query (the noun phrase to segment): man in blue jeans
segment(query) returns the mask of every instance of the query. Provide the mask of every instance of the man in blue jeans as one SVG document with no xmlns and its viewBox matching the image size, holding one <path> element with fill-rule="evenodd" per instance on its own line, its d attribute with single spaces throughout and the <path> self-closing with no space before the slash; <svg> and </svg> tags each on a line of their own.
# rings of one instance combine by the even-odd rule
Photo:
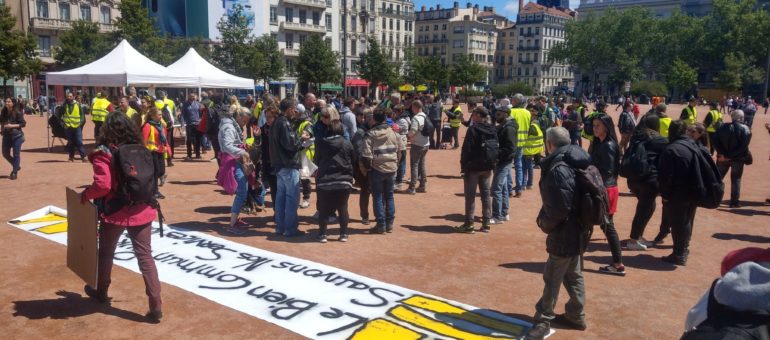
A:
<svg viewBox="0 0 770 340">
<path fill-rule="evenodd" d="M 492 209 L 492 219 L 489 224 L 498 224 L 509 220 L 508 209 L 509 211 L 509 188 L 507 179 L 511 176 L 511 166 L 513 161 L 514 153 L 517 147 L 517 140 L 518 126 L 515 120 L 510 117 L 510 111 L 506 106 L 502 106 L 496 110 L 495 118 L 498 124 L 497 133 L 499 144 L 499 151 L 498 162 L 494 170 L 492 193 L 493 198 Z"/>
<path fill-rule="evenodd" d="M 297 136 L 289 120 L 300 115 L 297 109 L 297 100 L 293 98 L 286 98 L 280 102 L 279 111 L 271 127 L 269 138 L 269 149 L 271 165 L 275 168 L 277 177 L 277 187 L 270 189 L 276 191 L 274 206 L 276 227 L 276 233 L 287 237 L 291 237 L 303 234 L 298 228 L 297 210 L 299 205 L 300 191 L 300 177 L 299 170 L 301 166 L 299 155 L 301 148 L 302 141 L 309 139 L 309 135 L 304 131 L 302 136 Z"/>
<path fill-rule="evenodd" d="M 368 170 L 370 185 L 373 201 L 376 224 L 369 233 L 383 234 L 392 232 L 395 216 L 395 206 L 393 194 L 394 181 L 400 155 L 406 148 L 402 140 L 386 123 L 386 117 L 391 114 L 391 109 L 384 107 L 378 107 L 373 114 L 373 126 L 365 135 L 363 149 L 361 153 L 362 162 Z"/>
</svg>

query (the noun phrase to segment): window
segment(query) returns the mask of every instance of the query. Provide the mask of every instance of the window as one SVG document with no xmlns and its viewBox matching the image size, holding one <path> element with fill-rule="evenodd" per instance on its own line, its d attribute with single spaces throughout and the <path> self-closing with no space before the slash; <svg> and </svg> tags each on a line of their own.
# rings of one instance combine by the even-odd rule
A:
<svg viewBox="0 0 770 340">
<path fill-rule="evenodd" d="M 387 28 L 387 20 L 384 16 L 382 19 L 382 28 L 383 30 Z M 383 2 L 383 6 L 385 5 Z"/>
<path fill-rule="evenodd" d="M 314 12 L 312 13 L 313 25 L 319 26 L 320 24 L 320 13 L 318 12 Z"/>
<path fill-rule="evenodd" d="M 277 7 L 273 6 L 271 6 L 270 9 L 270 14 L 269 12 L 270 18 L 269 17 L 270 23 L 276 23 L 277 21 Z"/>
<path fill-rule="evenodd" d="M 42 51 L 41 56 L 46 56 L 44 54 L 48 54 L 47 56 L 50 56 L 50 37 L 48 36 L 39 36 L 38 39 L 38 49 Z"/>
<path fill-rule="evenodd" d="M 535 34 L 537 34 L 535 35 L 540 34 L 540 28 L 538 27 L 535 28 Z"/>
<path fill-rule="evenodd" d="M 293 74 L 294 72 L 294 62 L 292 59 L 288 58 L 286 60 L 286 68 L 287 74 Z"/>
<path fill-rule="evenodd" d="M 396 30 L 401 30 L 400 20 L 396 20 Z"/>
<path fill-rule="evenodd" d="M 293 20 L 293 8 L 285 8 L 285 15 L 286 19 L 284 19 L 288 22 L 292 22 Z"/>
<path fill-rule="evenodd" d="M 517 75 L 520 76 L 522 75 L 522 70 L 520 66 L 517 71 Z"/>
<path fill-rule="evenodd" d="M 332 18 L 331 14 L 325 14 L 325 19 L 327 33 L 332 31 Z"/>
<path fill-rule="evenodd" d="M 59 19 L 66 21 L 70 21 L 71 20 L 70 9 L 70 4 L 68 3 L 59 3 Z"/>
<path fill-rule="evenodd" d="M 305 24 L 307 21 L 306 10 L 299 10 L 299 22 L 303 24 Z"/>
<path fill-rule="evenodd" d="M 80 20 L 89 21 L 91 21 L 91 7 L 88 5 L 80 5 Z"/>
<path fill-rule="evenodd" d="M 438 25 L 434 25 L 434 31 L 438 31 L 439 27 L 438 29 Z"/>
<path fill-rule="evenodd" d="M 392 30 L 394 25 L 393 24 L 393 19 L 390 19 L 389 22 L 389 29 Z"/>
<path fill-rule="evenodd" d="M 370 0 L 370 11 L 374 11 L 375 9 L 375 0 Z"/>
<path fill-rule="evenodd" d="M 333 4 L 332 5 L 332 0 L 326 0 L 326 7 L 331 8 Z"/>
<path fill-rule="evenodd" d="M 520 35 L 524 35 L 524 28 L 520 28 Z"/>
<path fill-rule="evenodd" d="M 289 33 L 288 32 L 285 36 L 286 44 L 286 49 L 291 50 L 293 49 L 293 34 Z"/>
<path fill-rule="evenodd" d="M 357 42 L 356 40 L 352 40 L 350 47 L 351 49 L 350 55 L 355 56 L 357 56 L 358 55 L 357 50 Z"/>
<path fill-rule="evenodd" d="M 105 24 L 110 24 L 112 23 L 111 18 L 111 11 L 110 7 L 105 6 L 101 6 L 100 9 L 100 23 Z"/>
<path fill-rule="evenodd" d="M 535 53 L 533 56 L 534 59 L 533 60 L 534 62 L 538 62 L 538 59 L 539 53 Z"/>
<path fill-rule="evenodd" d="M 464 27 L 465 26 L 455 26 L 453 32 L 456 33 L 463 33 L 465 32 Z"/>
<path fill-rule="evenodd" d="M 357 29 L 357 17 L 355 16 L 351 16 L 350 20 L 351 22 L 351 28 L 350 26 L 351 31 L 355 32 Z"/>
<path fill-rule="evenodd" d="M 462 40 L 453 40 L 453 48 L 460 48 L 464 47 L 464 41 Z"/>
<path fill-rule="evenodd" d="M 48 4 L 46 0 L 38 0 L 36 3 L 38 17 L 44 18 L 48 18 L 49 16 L 48 8 Z"/>
<path fill-rule="evenodd" d="M 299 44 L 300 50 L 302 46 L 306 40 L 306 35 L 299 35 Z"/>
<path fill-rule="evenodd" d="M 446 30 L 447 28 L 447 24 L 443 24 L 442 26 L 442 30 Z"/>
</svg>

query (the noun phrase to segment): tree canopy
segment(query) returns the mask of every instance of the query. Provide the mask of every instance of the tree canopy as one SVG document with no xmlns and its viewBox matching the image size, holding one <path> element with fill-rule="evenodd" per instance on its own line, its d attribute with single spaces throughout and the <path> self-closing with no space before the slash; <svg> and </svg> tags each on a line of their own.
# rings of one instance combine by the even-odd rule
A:
<svg viewBox="0 0 770 340">
<path fill-rule="evenodd" d="M 454 60 L 449 77 L 450 82 L 452 85 L 463 86 L 471 85 L 477 82 L 485 80 L 487 73 L 487 69 L 472 59 L 467 55 L 461 54 Z"/>
<path fill-rule="evenodd" d="M 298 77 L 303 82 L 313 84 L 317 90 L 321 83 L 333 82 L 339 84 L 342 74 L 338 63 L 339 57 L 338 53 L 334 52 L 322 37 L 314 34 L 309 36 L 302 45 L 299 52 L 299 56 L 296 68 Z"/>
<path fill-rule="evenodd" d="M 54 47 L 54 58 L 59 69 L 69 69 L 79 67 L 101 58 L 112 49 L 114 45 L 107 34 L 100 33 L 98 24 L 94 22 L 80 20 L 72 23 L 72 29 L 61 34 L 59 38 L 59 45 Z"/>
<path fill-rule="evenodd" d="M 0 5 L 0 47 L 0 78 L 7 79 L 23 79 L 32 74 L 36 74 L 42 70 L 42 64 L 40 60 L 36 58 L 35 50 L 37 46 L 34 36 L 26 34 L 14 28 L 17 19 L 11 14 L 8 6 Z"/>
<path fill-rule="evenodd" d="M 386 56 L 383 52 L 378 42 L 374 38 L 369 38 L 367 51 L 360 54 L 359 69 L 359 75 L 364 79 L 370 82 L 370 93 L 374 93 L 375 87 L 379 84 L 384 84 L 389 83 L 397 73 L 394 67 L 389 62 Z"/>
</svg>

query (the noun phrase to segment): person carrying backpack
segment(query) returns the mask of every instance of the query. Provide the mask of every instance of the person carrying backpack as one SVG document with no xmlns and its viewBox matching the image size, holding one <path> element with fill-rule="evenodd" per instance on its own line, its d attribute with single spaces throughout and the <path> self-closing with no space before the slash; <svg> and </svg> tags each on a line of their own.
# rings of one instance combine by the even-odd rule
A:
<svg viewBox="0 0 770 340">
<path fill-rule="evenodd" d="M 621 276 L 625 276 L 625 269 L 622 260 L 622 252 L 617 232 L 614 226 L 613 216 L 616 212 L 619 195 L 617 184 L 618 170 L 620 163 L 620 152 L 612 118 L 606 114 L 602 113 L 592 118 L 592 125 L 593 137 L 589 149 L 592 163 L 599 171 L 607 191 L 608 199 L 608 220 L 600 224 L 601 228 L 607 239 L 612 255 L 612 264 L 599 268 L 600 272 Z"/>
<path fill-rule="evenodd" d="M 649 115 L 644 117 L 635 130 L 630 142 L 630 146 L 623 156 L 620 169 L 620 174 L 627 179 L 628 186 L 631 192 L 637 199 L 637 203 L 630 233 L 630 239 L 624 243 L 627 250 L 646 250 L 648 245 L 643 237 L 644 231 L 656 208 L 656 199 L 659 194 L 657 175 L 658 157 L 668 143 L 667 139 L 663 137 L 657 132 L 659 128 L 659 118 L 655 115 Z M 667 232 L 658 235 L 653 243 L 661 243 Z"/>
<path fill-rule="evenodd" d="M 143 141 L 137 126 L 133 123 L 121 112 L 113 112 L 107 115 L 97 147 L 88 157 L 93 166 L 94 182 L 81 193 L 81 203 L 85 204 L 87 200 L 94 200 L 99 208 L 98 257 L 98 275 L 96 288 L 87 285 L 83 288 L 88 296 L 102 303 L 109 303 L 108 289 L 111 283 L 111 271 L 115 252 L 120 236 L 127 230 L 139 268 L 144 280 L 146 293 L 149 300 L 149 312 L 145 315 L 156 322 L 162 318 L 161 286 L 151 248 L 152 223 L 157 214 L 152 197 L 157 188 L 154 184 L 155 176 L 151 156 L 143 146 Z M 144 196 L 144 199 L 127 204 L 129 188 L 126 174 L 113 162 L 117 157 L 126 160 L 145 160 L 136 164 L 137 175 L 132 178 L 138 180 L 135 187 L 140 192 L 134 192 L 131 197 Z M 128 150 L 132 150 L 131 157 L 123 155 L 128 155 Z"/>
<path fill-rule="evenodd" d="M 659 157 L 658 164 L 658 182 L 661 196 L 663 200 L 663 220 L 667 222 L 671 230 L 674 245 L 672 254 L 662 258 L 664 262 L 685 266 L 689 251 L 689 242 L 691 238 L 694 218 L 699 197 L 703 193 L 693 184 L 696 180 L 693 175 L 698 164 L 697 153 L 700 148 L 687 135 L 687 124 L 680 119 L 671 123 L 669 130 L 669 143 Z"/>
<path fill-rule="evenodd" d="M 490 231 L 490 220 L 492 216 L 492 200 L 490 191 L 492 176 L 492 171 L 495 167 L 499 156 L 499 143 L 496 129 L 491 123 L 488 111 L 482 107 L 474 107 L 471 118 L 473 122 L 466 133 L 462 147 L 460 164 L 464 182 L 465 212 L 465 220 L 463 224 L 454 228 L 455 231 L 463 233 L 474 233 L 475 229 L 473 225 L 474 217 L 476 188 L 478 187 L 481 195 L 482 209 L 482 225 L 480 230 L 485 233 Z"/>
<path fill-rule="evenodd" d="M 541 161 L 542 175 L 538 184 L 543 204 L 538 214 L 537 224 L 543 232 L 547 234 L 546 245 L 548 256 L 543 273 L 544 287 L 542 296 L 536 305 L 535 323 L 527 334 L 526 339 L 542 339 L 550 333 L 551 322 L 558 323 L 571 329 L 585 330 L 586 326 L 584 309 L 586 291 L 582 271 L 582 256 L 590 239 L 591 227 L 580 222 L 580 210 L 578 204 L 579 189 L 577 179 L 577 172 L 587 169 L 590 164 L 590 156 L 580 146 L 570 145 L 570 136 L 567 129 L 560 127 L 553 127 L 546 131 L 547 138 L 546 147 L 551 153 Z M 554 310 L 562 284 L 570 296 L 565 308 L 566 314 L 556 315 Z"/>
<path fill-rule="evenodd" d="M 430 144 L 430 136 L 433 132 L 433 126 L 431 122 L 423 111 L 423 103 L 419 100 L 412 100 L 411 109 L 414 114 L 411 120 L 410 127 L 408 131 L 408 137 L 411 142 L 410 155 L 411 181 L 407 192 L 413 194 L 417 192 L 426 193 L 427 175 L 426 159 Z M 417 185 L 419 180 L 419 187 Z"/>
<path fill-rule="evenodd" d="M 498 125 L 497 132 L 499 144 L 499 152 L 498 161 L 494 171 L 492 186 L 493 201 L 492 216 L 491 224 L 500 224 L 511 219 L 508 213 L 509 207 L 509 190 L 507 182 L 507 178 L 511 175 L 511 169 L 515 152 L 518 145 L 518 126 L 516 121 L 510 117 L 510 109 L 504 106 L 497 108 L 495 114 Z"/>
</svg>

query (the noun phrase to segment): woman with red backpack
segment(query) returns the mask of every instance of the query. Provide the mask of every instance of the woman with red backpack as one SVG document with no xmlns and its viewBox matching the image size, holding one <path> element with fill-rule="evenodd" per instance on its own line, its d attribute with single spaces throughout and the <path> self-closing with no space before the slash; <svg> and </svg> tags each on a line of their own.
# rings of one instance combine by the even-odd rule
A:
<svg viewBox="0 0 770 340">
<path fill-rule="evenodd" d="M 118 197 L 119 180 L 118 167 L 112 166 L 113 153 L 122 145 L 136 144 L 142 145 L 143 141 L 137 127 L 122 112 L 113 112 L 106 117 L 96 149 L 88 157 L 93 166 L 94 182 L 81 193 L 81 203 L 94 199 L 101 207 L 99 217 L 100 223 L 98 237 L 99 246 L 97 287 L 85 286 L 85 294 L 103 303 L 109 302 L 108 291 L 111 281 L 111 271 L 116 247 L 121 235 L 127 229 L 145 286 L 149 301 L 149 312 L 145 315 L 156 322 L 162 318 L 161 308 L 162 304 L 160 295 L 161 287 L 151 248 L 152 223 L 158 213 L 150 204 L 140 203 L 116 207 L 114 213 L 105 208 Z"/>
</svg>

